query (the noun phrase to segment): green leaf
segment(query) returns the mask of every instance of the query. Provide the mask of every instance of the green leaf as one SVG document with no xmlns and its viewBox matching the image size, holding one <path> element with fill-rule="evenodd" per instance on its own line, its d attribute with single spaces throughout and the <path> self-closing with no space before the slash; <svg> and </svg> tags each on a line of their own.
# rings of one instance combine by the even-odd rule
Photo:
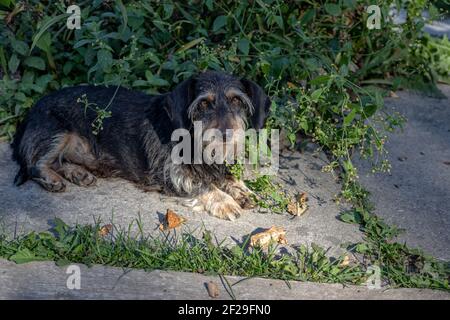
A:
<svg viewBox="0 0 450 320">
<path fill-rule="evenodd" d="M 332 16 L 337 16 L 341 15 L 342 10 L 338 4 L 328 3 L 324 6 L 326 12 L 329 14 L 334 15 Z"/>
<path fill-rule="evenodd" d="M 320 88 L 316 90 L 311 94 L 311 99 L 313 102 L 317 102 L 320 97 L 321 96 L 323 92 L 323 88 Z"/>
<path fill-rule="evenodd" d="M 33 56 L 25 59 L 24 64 L 30 67 L 37 68 L 35 69 L 41 70 L 45 70 L 45 62 L 42 58 Z"/>
<path fill-rule="evenodd" d="M 311 86 L 312 85 L 317 85 L 326 83 L 330 80 L 330 76 L 328 75 L 321 75 L 310 81 Z"/>
<path fill-rule="evenodd" d="M 374 115 L 378 108 L 377 105 L 373 104 L 368 104 L 364 106 L 364 112 L 363 117 L 365 118 L 369 118 Z"/>
<path fill-rule="evenodd" d="M 17 101 L 22 102 L 22 103 L 26 101 L 27 98 L 24 93 L 19 91 L 20 92 L 17 92 L 14 96 L 14 97 Z"/>
<path fill-rule="evenodd" d="M 315 15 L 315 9 L 308 9 L 303 15 L 300 21 L 301 24 L 304 25 L 308 24 L 314 17 Z"/>
<path fill-rule="evenodd" d="M 368 245 L 365 243 L 358 243 L 355 248 L 356 252 L 360 253 L 364 253 L 368 251 L 369 249 Z"/>
<path fill-rule="evenodd" d="M 173 13 L 174 9 L 174 5 L 171 3 L 165 3 L 163 4 L 164 12 L 164 18 L 165 20 L 171 17 Z"/>
<path fill-rule="evenodd" d="M 276 15 L 274 16 L 273 17 L 273 18 L 275 22 L 279 27 L 279 28 L 283 29 L 284 28 L 283 19 L 281 16 L 277 15 Z"/>
<path fill-rule="evenodd" d="M 102 49 L 97 52 L 97 58 L 98 64 L 101 69 L 105 69 L 109 68 L 112 64 L 113 59 L 112 54 L 111 52 L 105 49 Z"/>
<path fill-rule="evenodd" d="M 237 44 L 238 49 L 245 55 L 248 55 L 249 53 L 250 41 L 244 38 L 242 39 L 240 39 Z"/>
<path fill-rule="evenodd" d="M 7 7 L 9 7 L 11 3 L 13 3 L 16 1 L 12 0 L 0 0 L 0 5 Z"/>
<path fill-rule="evenodd" d="M 343 2 L 344 6 L 349 8 L 351 9 L 355 9 L 356 7 L 356 0 L 344 0 Z"/>
<path fill-rule="evenodd" d="M 74 49 L 84 46 L 84 45 L 92 43 L 92 40 L 90 39 L 83 39 L 75 43 L 73 47 Z"/>
<path fill-rule="evenodd" d="M 69 14 L 65 13 L 51 18 L 46 21 L 41 27 L 34 37 L 32 45 L 30 49 L 30 53 L 36 45 L 39 40 L 44 33 L 52 26 L 62 20 L 65 19 L 70 16 Z"/>
<path fill-rule="evenodd" d="M 55 232 L 59 240 L 63 239 L 66 235 L 67 231 L 69 230 L 69 226 L 62 220 L 60 218 L 56 218 L 52 221 L 55 225 L 55 227 L 53 229 Z"/>
<path fill-rule="evenodd" d="M 14 39 L 11 41 L 11 45 L 15 51 L 21 55 L 27 55 L 29 48 L 27 44 L 23 41 L 19 41 Z"/>
<path fill-rule="evenodd" d="M 44 90 L 45 90 L 49 82 L 53 80 L 53 76 L 49 74 L 47 74 L 40 76 L 36 81 L 36 85 L 40 87 Z"/>
<path fill-rule="evenodd" d="M 147 86 L 148 85 L 148 81 L 147 81 L 140 79 L 139 80 L 135 80 L 132 84 L 133 87 Z"/>
<path fill-rule="evenodd" d="M 10 59 L 8 63 L 8 68 L 11 73 L 15 73 L 16 72 L 19 65 L 20 64 L 20 60 L 18 58 L 16 54 L 13 54 Z"/>
<path fill-rule="evenodd" d="M 20 264 L 25 263 L 33 261 L 43 261 L 48 259 L 42 257 L 38 257 L 36 256 L 27 248 L 25 248 L 18 251 L 8 259 L 18 264 Z"/>
<path fill-rule="evenodd" d="M 382 96 L 380 92 L 381 91 L 376 91 L 375 94 L 375 102 L 377 107 L 382 107 L 384 105 L 384 101 Z"/>
<path fill-rule="evenodd" d="M 73 63 L 72 62 L 68 62 L 66 63 L 65 63 L 63 67 L 63 71 L 64 75 L 66 75 L 67 76 L 71 71 L 73 67 Z"/>
<path fill-rule="evenodd" d="M 213 4 L 214 6 L 214 1 L 212 0 L 206 0 L 205 3 L 209 11 L 212 11 L 214 7 Z"/>
<path fill-rule="evenodd" d="M 260 67 L 265 76 L 269 75 L 271 67 L 271 65 L 268 61 L 264 60 L 260 61 Z"/>
<path fill-rule="evenodd" d="M 195 39 L 185 44 L 179 48 L 176 52 L 176 53 L 180 53 L 189 49 L 195 46 L 199 43 L 204 40 L 204 37 L 199 37 L 201 38 Z"/>
<path fill-rule="evenodd" d="M 51 36 L 49 32 L 45 32 L 39 39 L 36 43 L 36 46 L 43 51 L 49 53 L 50 51 L 52 41 Z"/>
<path fill-rule="evenodd" d="M 220 16 L 219 16 L 214 20 L 213 27 L 213 32 L 216 32 L 226 25 L 227 21 L 227 16 L 223 15 Z"/>
<path fill-rule="evenodd" d="M 358 211 L 354 210 L 350 211 L 347 211 L 343 213 L 339 216 L 340 220 L 347 223 L 359 224 L 362 222 L 363 218 L 363 217 Z"/>
<path fill-rule="evenodd" d="M 122 0 L 116 0 L 117 5 L 118 5 L 121 12 L 121 13 L 123 20 L 123 24 L 125 27 L 128 23 L 128 16 L 126 8 L 123 3 Z"/>
<path fill-rule="evenodd" d="M 355 107 L 351 112 L 344 117 L 344 121 L 343 122 L 344 126 L 348 126 L 353 120 L 355 117 L 357 113 L 357 109 Z"/>
<path fill-rule="evenodd" d="M 169 86 L 170 84 L 165 80 L 159 77 L 152 75 L 151 72 L 147 71 L 145 74 L 148 82 L 150 85 L 157 86 Z"/>
</svg>

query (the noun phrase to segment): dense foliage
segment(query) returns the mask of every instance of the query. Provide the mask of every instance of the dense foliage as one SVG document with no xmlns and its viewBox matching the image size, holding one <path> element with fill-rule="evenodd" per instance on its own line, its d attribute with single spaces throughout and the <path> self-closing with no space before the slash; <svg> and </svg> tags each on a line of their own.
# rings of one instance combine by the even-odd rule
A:
<svg viewBox="0 0 450 320">
<path fill-rule="evenodd" d="M 301 145 L 305 137 L 314 141 L 330 155 L 331 162 L 324 170 L 343 169 L 343 195 L 355 204 L 354 210 L 342 215 L 342 221 L 360 224 L 368 239 L 355 248 L 370 263 L 381 265 L 384 274 L 396 285 L 448 288 L 448 272 L 404 246 L 390 241 L 396 232 L 373 216 L 365 203 L 367 192 L 355 182 L 357 173 L 350 160 L 355 150 L 365 156 L 383 155 L 385 138 L 383 131 L 392 129 L 402 124 L 401 116 L 386 113 L 383 109 L 383 95 L 401 87 L 426 89 L 428 93 L 438 94 L 435 84 L 437 79 L 449 81 L 450 46 L 447 40 L 437 41 L 421 33 L 425 21 L 421 14 L 425 8 L 434 19 L 440 12 L 426 0 L 338 0 L 228 0 L 142 1 L 102 0 L 70 1 L 0 0 L 0 137 L 11 138 L 19 121 L 36 100 L 48 92 L 66 86 L 83 83 L 121 85 L 152 93 L 164 92 L 198 71 L 208 69 L 224 70 L 258 81 L 274 100 L 268 126 L 283 128 L 292 145 Z M 264 269 L 264 273 L 281 278 L 295 278 L 304 273 L 303 279 L 325 281 L 359 282 L 362 278 L 358 269 L 350 280 L 347 271 L 327 262 L 309 269 L 293 268 L 295 276 L 287 276 L 291 267 L 277 262 L 277 269 Z M 32 235 L 23 242 L 6 243 L 0 238 L 2 256 L 23 255 L 22 245 L 27 243 L 25 255 L 47 241 L 45 235 Z M 76 3 L 81 9 L 81 30 L 69 30 L 66 26 L 66 6 Z M 381 29 L 368 30 L 366 23 L 369 16 L 365 8 L 375 3 L 379 5 L 382 14 Z M 60 254 L 48 249 L 40 258 L 59 258 L 67 256 L 73 261 L 86 261 L 85 250 L 72 256 L 65 251 Z M 406 23 L 395 25 L 390 10 L 404 8 L 407 12 Z M 264 176 L 252 186 L 265 190 L 273 198 L 275 187 Z M 209 268 L 216 272 L 250 275 L 253 268 L 240 273 L 222 264 Z M 428 267 L 410 274 L 404 270 L 412 258 Z M 91 259 L 94 263 L 124 264 L 110 261 L 102 254 Z M 135 265 L 131 255 L 126 262 L 138 267 L 149 267 L 140 255 Z M 107 106 L 98 106 L 99 120 L 110 116 Z M 390 166 L 379 156 L 375 167 L 386 169 Z M 170 269 L 195 271 L 194 266 L 173 267 L 168 259 Z M 319 261 L 315 253 L 306 261 Z M 316 273 L 323 270 L 322 264 L 328 267 L 326 274 Z M 161 256 L 165 259 L 174 252 L 169 251 Z M 444 0 L 438 7 L 446 9 Z M 151 266 L 164 267 L 152 261 Z M 277 203 L 287 204 L 282 197 Z M 95 128 L 101 131 L 101 122 Z M 216 256 L 223 259 L 222 253 Z"/>
</svg>

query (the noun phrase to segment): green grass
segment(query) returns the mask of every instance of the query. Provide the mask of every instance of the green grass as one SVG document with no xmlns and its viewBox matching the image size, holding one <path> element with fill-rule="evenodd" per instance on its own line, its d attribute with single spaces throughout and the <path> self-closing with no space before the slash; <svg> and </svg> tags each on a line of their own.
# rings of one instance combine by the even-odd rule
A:
<svg viewBox="0 0 450 320">
<path fill-rule="evenodd" d="M 290 248 L 292 252 L 281 254 L 274 243 L 268 249 L 250 248 L 246 239 L 243 244 L 230 246 L 218 241 L 212 233 L 203 228 L 201 237 L 196 237 L 191 233 L 161 232 L 160 236 L 152 237 L 145 234 L 139 219 L 125 229 L 114 226 L 111 232 L 104 236 L 100 235 L 101 225 L 100 220 L 93 225 L 77 225 L 70 227 L 58 218 L 54 220 L 55 227 L 49 231 L 37 233 L 33 232 L 10 239 L 0 234 L 0 257 L 19 263 L 48 260 L 55 261 L 57 265 L 62 266 L 72 263 L 81 263 L 90 266 L 96 264 L 150 270 L 156 269 L 202 273 L 212 275 L 233 275 L 245 277 L 265 277 L 274 279 L 349 284 L 364 284 L 370 275 L 367 271 L 369 266 L 380 266 L 382 281 L 392 287 L 432 288 L 450 291 L 449 283 L 450 267 L 448 263 L 438 261 L 406 246 L 392 241 L 392 237 L 398 234 L 398 230 L 383 223 L 379 218 L 365 211 L 357 209 L 341 214 L 341 221 L 360 224 L 365 236 L 365 241 L 349 245 L 347 255 L 352 257 L 350 265 L 342 264 L 346 255 L 336 258 L 327 256 L 325 249 L 313 244 L 309 248 L 303 245 L 297 248 Z M 132 234 L 133 226 L 137 227 L 138 233 Z"/>
<path fill-rule="evenodd" d="M 177 234 L 173 232 L 163 233 L 158 237 L 150 237 L 144 233 L 139 219 L 135 223 L 139 231 L 136 235 L 131 235 L 130 229 L 118 229 L 114 227 L 112 232 L 104 237 L 98 234 L 102 224 L 69 226 L 59 219 L 54 219 L 55 227 L 47 232 L 31 233 L 9 240 L 4 236 L 0 236 L 0 256 L 18 263 L 43 260 L 53 260 L 60 266 L 72 263 L 80 263 L 88 265 L 99 264 L 118 267 L 136 268 L 148 270 L 158 269 L 167 270 L 197 272 L 208 274 L 235 275 L 247 277 L 267 277 L 276 279 L 342 283 L 362 283 L 367 276 L 360 266 L 340 266 L 343 258 L 333 259 L 326 256 L 324 250 L 314 245 L 310 248 L 302 246 L 290 254 L 279 254 L 276 246 L 270 246 L 267 250 L 247 247 L 248 238 L 242 245 L 226 246 L 220 242 L 207 230 L 203 230 L 203 237 L 197 238 L 190 233 Z"/>
<path fill-rule="evenodd" d="M 445 261 L 439 261 L 420 250 L 411 248 L 404 244 L 395 241 L 395 237 L 401 234 L 402 231 L 395 227 L 387 224 L 373 213 L 368 206 L 356 207 L 340 215 L 340 219 L 345 222 L 359 224 L 365 236 L 363 242 L 354 244 L 349 247 L 351 251 L 361 255 L 363 260 L 366 265 L 376 265 L 380 267 L 383 279 L 392 287 L 401 287 L 424 288 L 441 289 L 450 291 L 449 280 L 450 282 L 450 263 Z"/>
<path fill-rule="evenodd" d="M 212 242 L 207 231 L 201 240 L 187 234 L 174 238 L 148 238 L 142 231 L 137 237 L 122 229 L 105 238 L 97 236 L 99 225 L 69 227 L 57 219 L 55 233 L 31 233 L 12 240 L 0 234 L 0 256 L 18 262 L 37 260 L 53 260 L 60 264 L 72 262 L 150 269 L 159 269 L 266 277 L 281 279 L 349 283 L 364 283 L 366 269 L 371 265 L 380 265 L 383 279 L 392 286 L 434 288 L 448 290 L 448 265 L 393 241 L 399 230 L 385 224 L 373 214 L 367 191 L 356 182 L 358 174 L 350 159 L 356 151 L 369 159 L 381 159 L 373 163 L 375 169 L 390 170 L 385 158 L 385 133 L 375 129 L 375 121 L 388 131 L 401 126 L 402 118 L 383 110 L 383 94 L 401 87 L 419 88 L 437 94 L 436 80 L 448 81 L 448 40 L 429 39 L 420 32 L 425 22 L 418 14 L 424 9 L 438 12 L 430 2 L 420 0 L 378 1 L 385 13 L 392 3 L 406 8 L 410 17 L 400 31 L 389 19 L 384 19 L 382 30 L 368 30 L 362 22 L 367 18 L 364 7 L 374 1 L 339 1 L 338 5 L 327 5 L 321 0 L 290 2 L 275 0 L 240 1 L 204 0 L 183 2 L 168 0 L 161 3 L 130 1 L 86 1 L 82 6 L 82 27 L 75 32 L 68 30 L 61 15 L 66 11 L 60 2 L 27 1 L 27 6 L 13 0 L 0 3 L 0 137 L 11 138 L 19 121 L 37 100 L 45 94 L 65 86 L 83 83 L 120 85 L 153 94 L 164 92 L 191 75 L 206 69 L 223 70 L 254 80 L 266 88 L 273 101 L 268 128 L 284 128 L 291 143 L 301 134 L 317 142 L 330 157 L 330 163 L 324 170 L 337 171 L 342 181 L 341 199 L 352 204 L 354 210 L 341 214 L 342 221 L 358 224 L 365 236 L 364 242 L 348 247 L 360 262 L 354 267 L 341 267 L 340 262 L 326 257 L 321 247 L 301 248 L 293 255 L 277 255 L 275 249 L 268 253 L 238 247 L 228 248 Z M 259 205 L 279 213 L 284 212 L 289 198 L 280 187 L 264 176 L 246 183 L 260 195 L 256 200 Z M 85 105 L 98 111 L 98 119 L 92 124 L 94 132 L 100 132 L 102 120 L 110 116 L 107 106 L 90 106 L 86 96 Z M 242 174 L 237 167 L 234 174 Z"/>
</svg>

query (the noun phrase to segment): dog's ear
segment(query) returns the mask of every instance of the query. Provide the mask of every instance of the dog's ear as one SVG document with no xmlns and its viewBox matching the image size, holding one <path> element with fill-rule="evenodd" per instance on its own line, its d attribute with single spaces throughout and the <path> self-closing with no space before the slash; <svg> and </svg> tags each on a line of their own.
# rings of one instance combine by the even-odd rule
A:
<svg viewBox="0 0 450 320">
<path fill-rule="evenodd" d="M 195 98 L 195 79 L 192 77 L 186 80 L 185 80 L 175 87 L 173 91 L 168 94 L 166 100 L 164 107 L 173 125 L 174 129 L 183 128 L 189 129 L 190 126 L 189 121 L 187 110 L 189 106 Z"/>
<path fill-rule="evenodd" d="M 241 79 L 241 83 L 244 85 L 245 92 L 249 97 L 253 105 L 254 109 L 253 113 L 250 120 L 253 127 L 258 130 L 264 127 L 265 121 L 268 115 L 271 103 L 269 98 L 261 87 L 252 81 L 245 79 Z"/>
</svg>

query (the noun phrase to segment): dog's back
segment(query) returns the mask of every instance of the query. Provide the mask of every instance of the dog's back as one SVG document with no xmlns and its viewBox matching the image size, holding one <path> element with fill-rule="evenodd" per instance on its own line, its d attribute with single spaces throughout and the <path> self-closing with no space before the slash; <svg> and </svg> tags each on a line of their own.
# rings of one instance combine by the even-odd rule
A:
<svg viewBox="0 0 450 320">
<path fill-rule="evenodd" d="M 94 183 L 95 179 L 85 168 L 106 176 L 126 167 L 126 172 L 121 172 L 131 180 L 138 180 L 146 169 L 146 159 L 142 147 L 144 131 L 154 131 L 154 125 L 161 128 L 166 120 L 163 113 L 155 110 L 159 96 L 150 96 L 143 93 L 113 86 L 109 87 L 88 85 L 61 89 L 39 100 L 19 126 L 12 145 L 14 158 L 21 166 L 14 182 L 19 185 L 32 178 L 51 191 L 63 191 L 65 186 L 60 176 L 81 185 Z M 151 113 L 152 117 L 146 117 Z"/>
</svg>

